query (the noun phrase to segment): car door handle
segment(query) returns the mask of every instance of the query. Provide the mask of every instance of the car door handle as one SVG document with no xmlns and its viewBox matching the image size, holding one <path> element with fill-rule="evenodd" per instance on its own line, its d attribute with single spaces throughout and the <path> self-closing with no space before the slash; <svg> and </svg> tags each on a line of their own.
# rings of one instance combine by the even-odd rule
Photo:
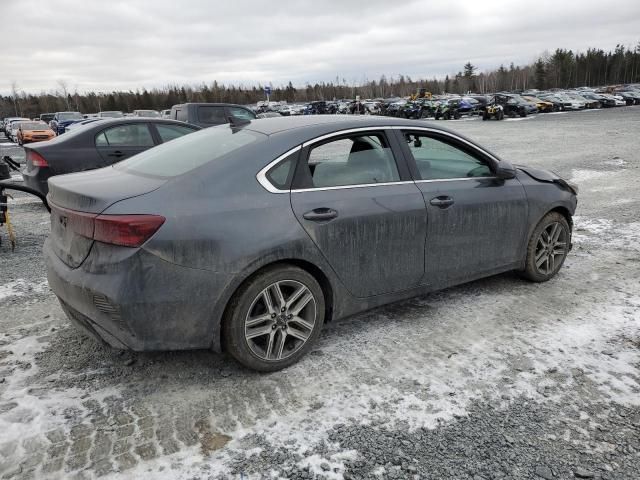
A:
<svg viewBox="0 0 640 480">
<path fill-rule="evenodd" d="M 108 156 L 117 157 L 121 157 L 125 155 L 125 153 L 121 151 L 115 151 L 113 152 L 108 154 Z"/>
<path fill-rule="evenodd" d="M 334 219 L 338 216 L 338 212 L 332 209 L 328 208 L 317 208 L 303 214 L 303 218 L 307 220 L 314 221 L 322 221 Z"/>
<path fill-rule="evenodd" d="M 439 208 L 444 209 L 454 204 L 454 199 L 448 196 L 439 196 L 430 200 L 430 204 Z"/>
</svg>

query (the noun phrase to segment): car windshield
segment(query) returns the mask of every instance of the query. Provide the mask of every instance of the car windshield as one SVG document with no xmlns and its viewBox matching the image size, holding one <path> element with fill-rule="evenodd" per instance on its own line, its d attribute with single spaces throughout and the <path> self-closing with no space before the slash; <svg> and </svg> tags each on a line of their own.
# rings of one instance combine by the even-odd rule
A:
<svg viewBox="0 0 640 480">
<path fill-rule="evenodd" d="M 50 128 L 44 123 L 34 122 L 25 122 L 20 124 L 21 128 L 24 130 L 45 130 Z"/>
<path fill-rule="evenodd" d="M 120 118 L 124 116 L 122 112 L 118 111 L 104 111 L 99 113 L 100 117 L 116 118 Z"/>
<path fill-rule="evenodd" d="M 70 120 L 83 119 L 83 116 L 78 112 L 63 112 L 58 114 L 58 118 L 61 120 Z"/>
<path fill-rule="evenodd" d="M 237 150 L 266 136 L 256 132 L 241 130 L 235 130 L 226 125 L 217 127 L 211 127 L 176 139 L 145 151 L 115 165 L 114 168 L 140 174 L 167 178 L 181 175 L 205 164 L 225 156 Z"/>
</svg>

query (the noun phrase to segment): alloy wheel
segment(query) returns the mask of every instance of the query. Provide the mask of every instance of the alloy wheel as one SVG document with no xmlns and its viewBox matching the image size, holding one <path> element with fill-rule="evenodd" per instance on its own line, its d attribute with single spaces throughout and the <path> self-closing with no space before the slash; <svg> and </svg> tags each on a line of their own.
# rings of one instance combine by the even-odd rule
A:
<svg viewBox="0 0 640 480">
<path fill-rule="evenodd" d="M 561 223 L 557 222 L 551 223 L 542 230 L 536 244 L 535 259 L 535 264 L 536 268 L 541 274 L 548 275 L 552 274 L 561 263 L 567 251 L 567 231 Z"/>
<path fill-rule="evenodd" d="M 310 289 L 300 282 L 293 280 L 282 280 L 273 283 L 259 293 L 251 304 L 245 319 L 245 339 L 252 352 L 262 360 L 273 361 L 283 360 L 297 352 L 309 339 L 315 327 L 317 314 L 316 300 Z"/>
</svg>

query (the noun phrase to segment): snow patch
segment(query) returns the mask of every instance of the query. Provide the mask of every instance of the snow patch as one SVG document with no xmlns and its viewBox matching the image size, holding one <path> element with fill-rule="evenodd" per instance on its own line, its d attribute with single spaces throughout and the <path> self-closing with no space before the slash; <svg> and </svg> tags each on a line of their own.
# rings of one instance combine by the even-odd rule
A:
<svg viewBox="0 0 640 480">
<path fill-rule="evenodd" d="M 595 170 L 581 169 L 573 169 L 572 172 L 571 181 L 576 182 L 582 182 L 592 180 L 603 176 L 607 174 L 607 172 Z"/>
<path fill-rule="evenodd" d="M 25 296 L 26 295 L 46 293 L 50 288 L 46 279 L 33 283 L 34 282 L 29 282 L 23 279 L 19 279 L 2 285 L 0 285 L 0 300 L 11 297 Z"/>
</svg>

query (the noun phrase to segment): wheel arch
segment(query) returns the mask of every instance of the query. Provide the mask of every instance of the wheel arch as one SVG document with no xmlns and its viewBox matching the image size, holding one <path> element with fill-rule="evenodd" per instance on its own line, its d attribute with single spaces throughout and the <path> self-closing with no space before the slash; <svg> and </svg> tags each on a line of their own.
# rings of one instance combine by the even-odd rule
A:
<svg viewBox="0 0 640 480">
<path fill-rule="evenodd" d="M 567 221 L 571 230 L 573 230 L 573 220 L 572 215 L 569 210 L 569 209 L 564 206 L 559 205 L 553 208 L 548 211 L 541 217 L 539 221 L 543 218 L 548 214 L 554 212 L 560 213 Z"/>
<path fill-rule="evenodd" d="M 324 295 L 325 303 L 325 323 L 331 321 L 333 315 L 335 302 L 334 287 L 329 278 L 323 270 L 310 261 L 297 258 L 283 258 L 262 265 L 247 273 L 244 277 L 228 296 L 219 322 L 217 330 L 214 335 L 212 348 L 216 351 L 223 351 L 224 347 L 223 330 L 224 332 L 223 323 L 229 318 L 231 305 L 235 297 L 242 288 L 265 270 L 279 266 L 295 266 L 309 273 L 319 284 Z"/>
</svg>

